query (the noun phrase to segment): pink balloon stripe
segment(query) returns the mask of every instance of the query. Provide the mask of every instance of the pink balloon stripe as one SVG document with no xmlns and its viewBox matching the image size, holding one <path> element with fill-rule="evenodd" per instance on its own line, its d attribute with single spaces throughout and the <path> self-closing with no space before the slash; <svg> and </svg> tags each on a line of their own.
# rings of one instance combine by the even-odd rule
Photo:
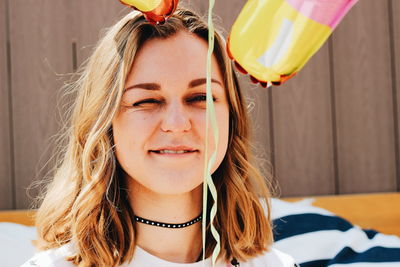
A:
<svg viewBox="0 0 400 267">
<path fill-rule="evenodd" d="M 285 1 L 294 8 L 300 13 L 308 17 L 313 20 L 330 27 L 334 30 L 338 24 L 349 10 L 358 0 L 287 0 Z"/>
</svg>

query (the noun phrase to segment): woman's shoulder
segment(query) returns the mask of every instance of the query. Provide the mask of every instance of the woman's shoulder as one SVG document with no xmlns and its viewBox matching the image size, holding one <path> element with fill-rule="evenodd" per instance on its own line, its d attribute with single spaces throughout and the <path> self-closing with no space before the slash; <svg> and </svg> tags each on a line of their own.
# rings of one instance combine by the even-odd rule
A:
<svg viewBox="0 0 400 267">
<path fill-rule="evenodd" d="M 259 266 L 268 267 L 296 267 L 298 266 L 295 262 L 292 256 L 289 255 L 275 248 L 270 247 L 268 251 L 265 253 L 259 256 L 241 264 L 240 263 L 240 267 L 261 267 Z"/>
<path fill-rule="evenodd" d="M 72 245 L 69 243 L 60 247 L 38 252 L 30 259 L 20 267 L 74 267 L 75 265 L 71 262 L 67 261 L 65 258 L 68 256 L 72 255 L 73 251 Z"/>
</svg>

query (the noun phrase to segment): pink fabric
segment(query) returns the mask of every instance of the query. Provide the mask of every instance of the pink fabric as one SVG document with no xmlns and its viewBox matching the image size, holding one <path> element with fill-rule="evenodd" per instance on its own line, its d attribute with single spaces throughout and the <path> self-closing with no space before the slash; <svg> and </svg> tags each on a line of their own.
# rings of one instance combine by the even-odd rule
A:
<svg viewBox="0 0 400 267">
<path fill-rule="evenodd" d="M 300 13 L 306 16 L 315 21 L 328 26 L 333 30 L 334 30 L 343 17 L 358 0 L 286 0 L 287 4 L 288 3 Z"/>
</svg>

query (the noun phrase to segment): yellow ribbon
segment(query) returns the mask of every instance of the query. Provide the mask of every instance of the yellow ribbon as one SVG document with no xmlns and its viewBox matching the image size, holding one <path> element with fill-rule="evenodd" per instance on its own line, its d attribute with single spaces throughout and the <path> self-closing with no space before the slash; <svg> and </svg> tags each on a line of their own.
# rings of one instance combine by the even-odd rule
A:
<svg viewBox="0 0 400 267">
<path fill-rule="evenodd" d="M 216 0 L 209 0 L 208 19 L 209 30 L 208 35 L 208 47 L 206 75 L 206 125 L 205 158 L 204 178 L 203 187 L 203 210 L 202 229 L 203 251 L 203 265 L 204 267 L 206 232 L 207 210 L 207 193 L 209 188 L 214 202 L 210 212 L 210 217 L 211 233 L 216 241 L 216 245 L 212 254 L 212 266 L 215 266 L 216 260 L 220 250 L 220 235 L 213 225 L 213 221 L 217 212 L 217 192 L 211 176 L 211 169 L 216 160 L 219 138 L 219 134 L 211 88 L 211 61 L 214 48 L 214 28 L 212 18 L 212 13 L 215 1 Z M 215 148 L 209 160 L 207 159 L 208 155 L 208 135 L 210 119 L 211 121 L 215 143 Z"/>
</svg>

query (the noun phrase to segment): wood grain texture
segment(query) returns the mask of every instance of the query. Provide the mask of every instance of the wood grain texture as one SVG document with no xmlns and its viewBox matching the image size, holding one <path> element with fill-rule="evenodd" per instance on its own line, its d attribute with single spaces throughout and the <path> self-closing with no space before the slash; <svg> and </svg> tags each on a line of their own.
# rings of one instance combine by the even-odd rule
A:
<svg viewBox="0 0 400 267">
<path fill-rule="evenodd" d="M 245 98 L 245 104 L 247 108 L 250 121 L 251 143 L 252 149 L 257 163 L 264 177 L 273 182 L 275 187 L 277 182 L 274 176 L 274 170 L 272 164 L 272 150 L 270 130 L 271 130 L 270 109 L 270 95 L 268 89 L 262 87 L 251 83 L 248 76 L 243 75 L 239 73 L 241 89 Z"/>
<path fill-rule="evenodd" d="M 392 91 L 391 60 L 387 1 L 364 0 L 358 2 L 340 24 L 333 35 L 333 49 L 336 114 L 337 118 L 339 193 L 395 191 L 396 186 L 395 148 Z"/>
<path fill-rule="evenodd" d="M 215 14 L 214 18 L 216 22 L 216 24 L 220 23 L 222 27 L 226 30 L 226 34 L 228 34 L 234 22 L 238 16 L 243 7 L 247 1 L 248 0 L 230 0 L 229 2 L 225 1 L 215 1 L 215 5 L 214 10 L 215 10 Z M 205 6 L 208 8 L 208 5 Z"/>
<path fill-rule="evenodd" d="M 16 223 L 21 224 L 28 226 L 34 226 L 35 222 L 35 220 L 36 210 L 25 210 L 19 209 L 21 210 L 8 210 L 0 211 L 0 222 Z"/>
<path fill-rule="evenodd" d="M 373 229 L 385 234 L 392 234 L 400 236 L 400 209 L 398 208 L 400 205 L 400 193 L 392 193 L 355 194 L 328 196 L 312 196 L 306 197 L 314 199 L 312 205 L 326 209 L 341 217 L 342 217 L 354 224 L 366 229 Z M 300 198 L 290 198 L 283 200 L 292 201 L 296 201 L 303 200 Z"/>
<path fill-rule="evenodd" d="M 0 123 L 2 129 L 0 136 L 0 190 L 0 209 L 13 209 L 13 194 L 14 190 L 12 180 L 13 180 L 12 173 L 11 135 L 10 122 L 10 114 L 9 92 L 10 92 L 8 76 L 7 44 L 7 20 L 6 0 L 0 0 L 0 78 Z"/>
<path fill-rule="evenodd" d="M 70 22 L 71 18 L 71 1 L 58 1 L 32 0 L 30 1 L 10 1 L 10 33 L 12 69 L 12 89 L 14 128 L 15 179 L 17 196 L 16 208 L 27 208 L 32 200 L 28 195 L 35 196 L 38 190 L 26 191 L 34 179 L 41 180 L 43 175 L 47 173 L 52 166 L 51 162 L 45 167 L 45 163 L 52 157 L 51 153 L 53 149 L 51 136 L 57 133 L 58 127 L 56 119 L 57 110 L 56 106 L 59 90 L 63 82 L 65 73 L 72 72 L 71 34 Z"/>
<path fill-rule="evenodd" d="M 273 122 L 275 163 L 276 173 L 282 192 L 282 196 L 297 196 L 310 194 L 314 195 L 327 194 L 333 194 L 335 190 L 334 181 L 334 174 L 332 128 L 330 75 L 328 43 L 325 44 L 296 76 L 280 87 L 272 87 L 273 103 Z"/>
<path fill-rule="evenodd" d="M 77 60 L 78 66 L 84 62 L 93 51 L 96 44 L 106 29 L 106 28 L 111 26 L 126 14 L 133 10 L 117 1 L 103 0 L 84 0 L 86 1 L 75 0 L 74 5 L 74 14 L 75 18 L 74 23 L 74 40 L 77 44 Z"/>
<path fill-rule="evenodd" d="M 188 8 L 195 11 L 196 12 L 201 16 L 204 18 L 206 15 L 208 11 L 208 1 L 198 0 L 185 0 L 179 2 L 179 6 Z"/>
<path fill-rule="evenodd" d="M 400 191 L 400 136 L 400 1 L 394 0 L 389 0 L 390 2 L 391 13 L 390 20 L 392 32 L 392 51 L 391 49 L 393 63 L 392 68 L 393 85 L 395 104 L 395 115 L 397 123 L 396 128 L 397 136 L 397 191 Z"/>
</svg>

